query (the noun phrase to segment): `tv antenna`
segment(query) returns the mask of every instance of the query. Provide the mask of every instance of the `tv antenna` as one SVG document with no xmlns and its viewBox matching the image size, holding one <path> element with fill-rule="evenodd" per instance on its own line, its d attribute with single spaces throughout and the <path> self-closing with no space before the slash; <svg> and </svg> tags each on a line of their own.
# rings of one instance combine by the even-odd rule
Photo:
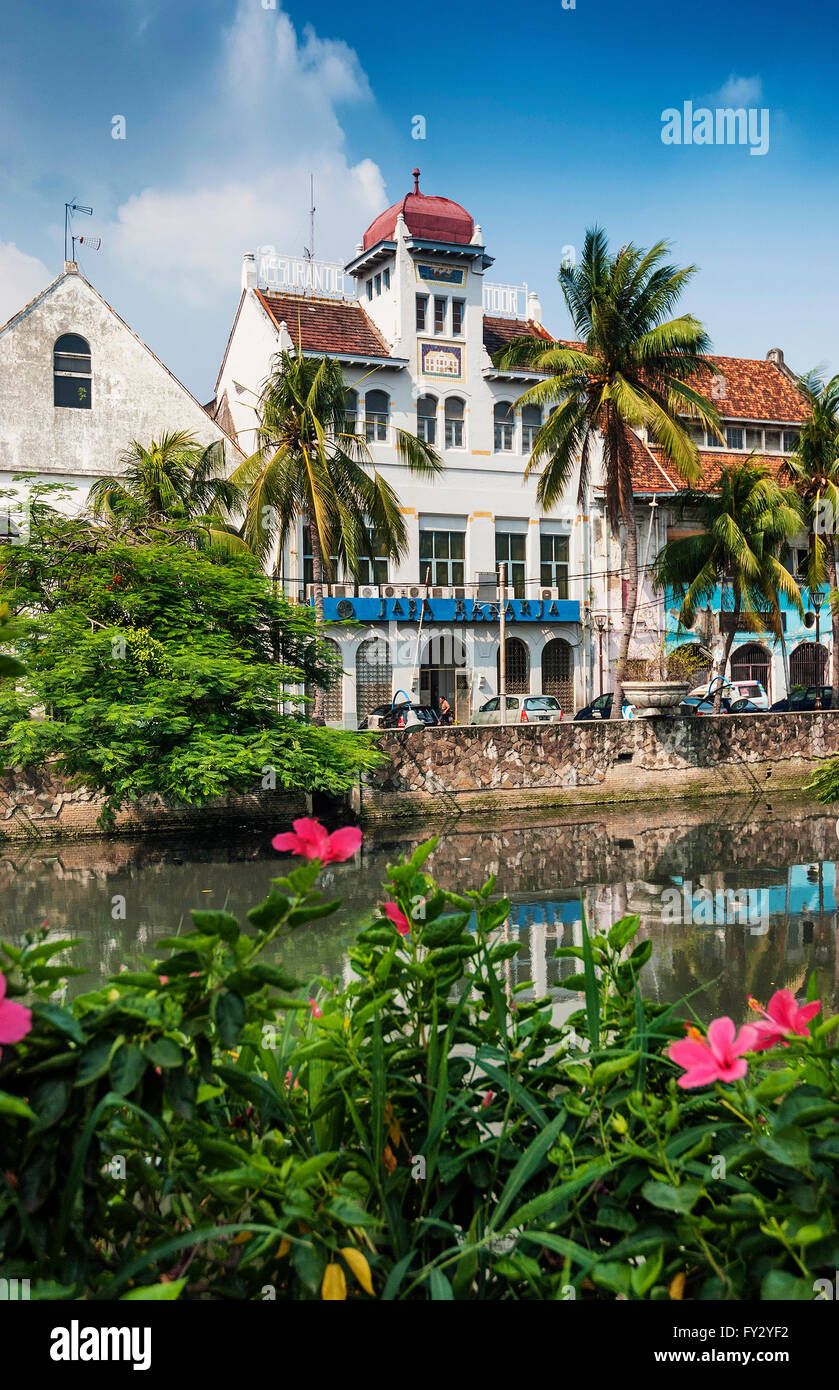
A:
<svg viewBox="0 0 839 1390">
<path fill-rule="evenodd" d="M 64 260 L 68 260 L 68 239 L 70 239 L 70 232 L 73 213 L 79 213 L 89 216 L 93 215 L 93 208 L 87 206 L 76 204 L 75 199 L 65 204 Z M 73 249 L 73 253 L 76 239 L 82 242 L 83 238 L 72 237 Z"/>
<path fill-rule="evenodd" d="M 310 174 L 310 194 L 311 204 L 309 212 L 310 228 L 310 247 L 304 247 L 305 258 L 311 263 L 314 259 L 314 228 L 315 212 L 313 174 Z"/>
</svg>

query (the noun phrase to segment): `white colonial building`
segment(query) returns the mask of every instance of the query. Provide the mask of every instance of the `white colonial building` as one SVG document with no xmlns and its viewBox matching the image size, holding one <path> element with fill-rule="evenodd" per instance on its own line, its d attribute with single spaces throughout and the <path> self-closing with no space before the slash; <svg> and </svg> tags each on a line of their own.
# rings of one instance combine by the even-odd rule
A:
<svg viewBox="0 0 839 1390">
<path fill-rule="evenodd" d="M 61 484 L 66 494 L 55 502 L 70 512 L 83 508 L 91 484 L 100 477 L 119 472 L 119 457 L 135 438 L 145 444 L 175 430 L 188 430 L 204 445 L 223 439 L 230 466 L 242 457 L 235 443 L 78 270 L 75 262 L 66 262 L 62 273 L 0 328 L 0 492 L 15 491 L 14 475 L 34 471 L 42 481 Z"/>
<path fill-rule="evenodd" d="M 569 710 L 596 694 L 583 658 L 583 609 L 588 601 L 585 575 L 592 570 L 590 515 L 577 509 L 574 491 L 548 517 L 539 513 L 533 480 L 525 485 L 522 474 L 542 414 L 534 406 L 517 411 L 514 402 L 539 375 L 494 367 L 491 354 L 512 338 L 526 334 L 549 340 L 536 295 L 521 287 L 489 284 L 485 275 L 492 262 L 471 215 L 456 202 L 420 193 L 416 171 L 414 189 L 371 223 L 345 267 L 302 264 L 265 248 L 244 258 L 241 300 L 217 382 L 216 418 L 249 451 L 259 393 L 277 351 L 294 346 L 311 355 L 329 354 L 343 364 L 358 425 L 366 434 L 373 461 L 399 496 L 410 540 L 409 553 L 399 565 L 371 556 L 361 584 L 333 583 L 326 605 L 326 617 L 356 622 L 337 634 L 346 675 L 329 714 L 351 726 L 399 689 L 427 701 L 446 695 L 461 721 L 497 690 L 499 617 L 494 577 L 499 560 L 507 564 L 507 685 L 509 692 L 554 693 Z M 435 482 L 418 481 L 400 464 L 393 442 L 396 427 L 417 433 L 436 447 L 445 462 L 446 474 Z M 278 563 L 287 592 L 304 599 L 312 570 L 303 522 L 295 539 Z"/>
</svg>

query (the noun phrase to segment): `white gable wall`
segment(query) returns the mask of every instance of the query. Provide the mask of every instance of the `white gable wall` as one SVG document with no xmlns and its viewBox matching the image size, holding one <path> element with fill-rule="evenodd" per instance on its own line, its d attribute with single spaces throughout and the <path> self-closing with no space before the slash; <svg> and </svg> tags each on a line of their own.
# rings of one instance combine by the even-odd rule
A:
<svg viewBox="0 0 839 1390">
<path fill-rule="evenodd" d="M 204 445 L 226 439 L 230 467 L 241 457 L 203 408 L 81 276 L 73 270 L 66 273 L 0 331 L 0 488 L 9 487 L 14 473 L 34 470 L 47 480 L 66 482 L 76 490 L 70 505 L 82 505 L 93 480 L 119 471 L 118 457 L 136 438 L 145 444 L 175 430 L 188 430 Z M 92 359 L 92 407 L 88 410 L 53 405 L 53 351 L 56 338 L 65 333 L 79 334 L 89 342 Z"/>
</svg>

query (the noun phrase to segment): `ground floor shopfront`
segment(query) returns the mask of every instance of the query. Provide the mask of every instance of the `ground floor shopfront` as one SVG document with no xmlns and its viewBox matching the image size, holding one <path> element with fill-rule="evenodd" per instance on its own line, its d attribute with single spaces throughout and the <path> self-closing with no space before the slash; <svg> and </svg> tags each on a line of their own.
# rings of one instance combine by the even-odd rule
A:
<svg viewBox="0 0 839 1390">
<path fill-rule="evenodd" d="M 500 627 L 498 604 L 449 600 L 424 600 L 330 599 L 324 601 L 325 618 L 337 624 L 329 629 L 328 640 L 336 644 L 343 672 L 340 682 L 326 693 L 326 722 L 354 729 L 378 706 L 389 703 L 397 695 L 437 707 L 443 698 L 452 707 L 457 723 L 469 723 L 472 713 L 498 692 Z M 579 605 L 572 601 L 529 602 L 515 599 L 506 605 L 506 682 L 508 694 L 554 694 L 570 715 L 584 701 L 585 679 Z"/>
</svg>

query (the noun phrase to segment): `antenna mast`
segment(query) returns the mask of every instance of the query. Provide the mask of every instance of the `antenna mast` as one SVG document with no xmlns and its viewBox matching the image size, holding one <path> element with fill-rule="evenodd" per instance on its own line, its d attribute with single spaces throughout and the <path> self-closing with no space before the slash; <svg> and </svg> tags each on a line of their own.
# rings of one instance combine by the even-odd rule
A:
<svg viewBox="0 0 839 1390">
<path fill-rule="evenodd" d="M 65 203 L 65 223 L 64 246 L 64 260 L 68 261 L 68 240 L 70 236 L 70 231 L 72 216 L 73 213 L 78 212 L 88 216 L 92 216 L 94 208 L 77 204 L 75 200 Z M 75 237 L 73 237 L 73 256 L 75 253 Z"/>
<path fill-rule="evenodd" d="M 311 262 L 314 260 L 314 235 L 315 213 L 313 174 L 310 174 L 310 198 L 311 202 L 309 211 L 310 229 L 310 245 L 304 251 L 307 259 Z"/>
</svg>

